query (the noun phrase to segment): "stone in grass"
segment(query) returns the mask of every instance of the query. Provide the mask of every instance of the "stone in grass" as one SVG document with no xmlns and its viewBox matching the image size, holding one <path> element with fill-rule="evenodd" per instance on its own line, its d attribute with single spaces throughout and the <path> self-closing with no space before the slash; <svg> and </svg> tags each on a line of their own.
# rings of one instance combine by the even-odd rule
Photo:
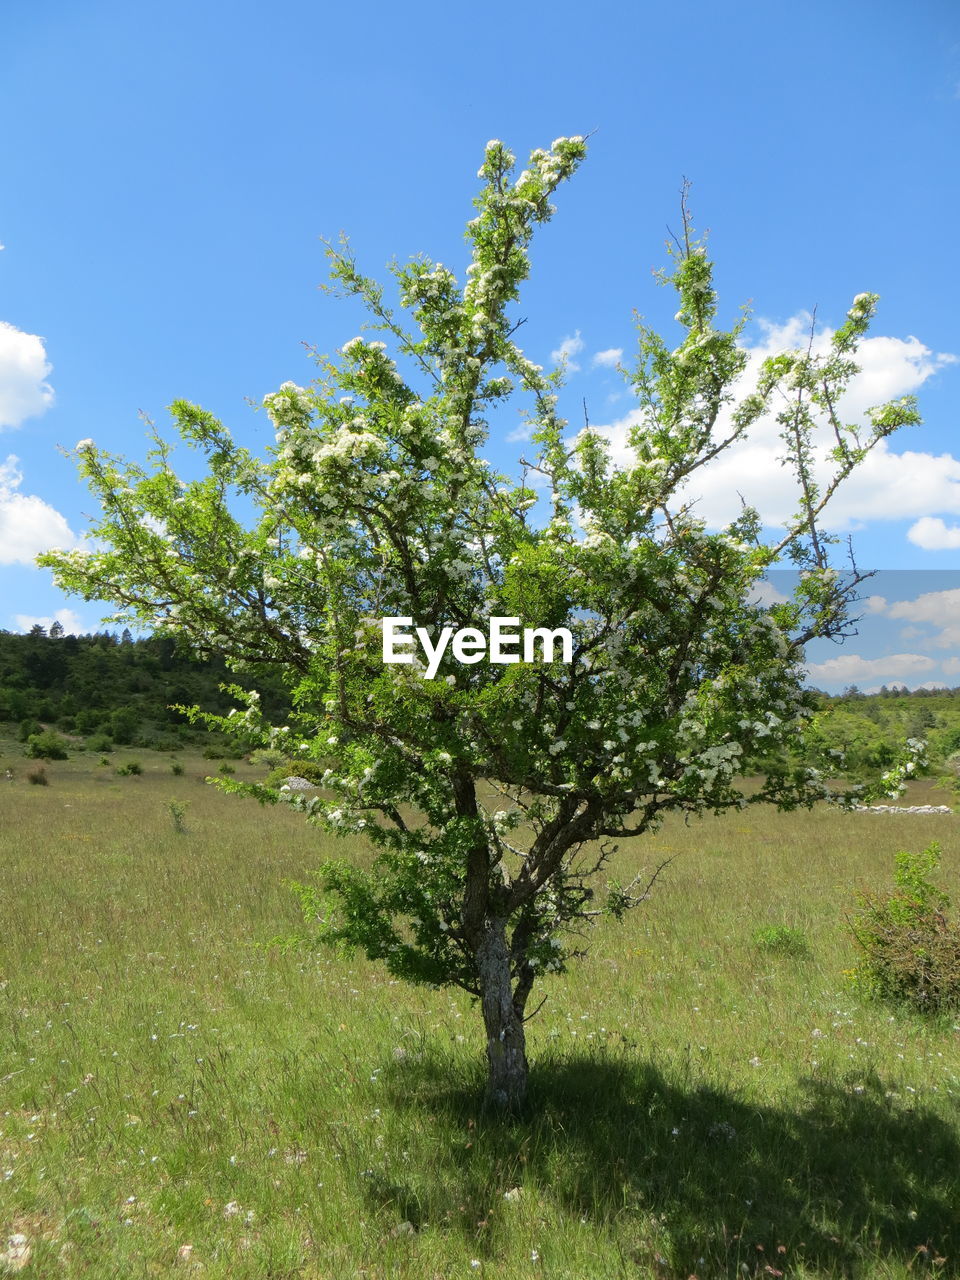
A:
<svg viewBox="0 0 960 1280">
<path fill-rule="evenodd" d="M 297 776 L 291 776 L 284 779 L 283 783 L 280 788 L 280 793 L 301 792 L 316 790 L 315 784 L 304 778 Z"/>
<path fill-rule="evenodd" d="M 0 1274 L 13 1273 L 23 1270 L 28 1264 L 31 1257 L 31 1246 L 27 1236 L 20 1231 L 9 1236 L 7 1240 L 7 1248 L 0 1253 Z"/>
</svg>

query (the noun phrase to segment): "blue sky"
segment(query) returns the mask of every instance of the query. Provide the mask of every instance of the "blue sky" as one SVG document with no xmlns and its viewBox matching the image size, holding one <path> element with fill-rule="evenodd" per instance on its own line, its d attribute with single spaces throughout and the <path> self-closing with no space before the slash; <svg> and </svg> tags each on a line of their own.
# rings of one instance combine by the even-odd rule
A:
<svg viewBox="0 0 960 1280">
<path fill-rule="evenodd" d="M 304 343 L 332 351 L 358 330 L 357 312 L 317 292 L 326 272 L 320 239 L 347 230 L 363 268 L 379 274 L 388 259 L 423 252 L 459 270 L 465 262 L 462 236 L 486 139 L 500 136 L 520 155 L 561 135 L 593 132 L 587 164 L 558 195 L 558 214 L 537 243 L 524 304 L 526 354 L 546 365 L 561 349 L 570 353 L 569 406 L 573 426 L 581 425 L 581 399 L 616 447 L 632 409 L 609 353 L 632 354 L 634 308 L 670 333 L 673 303 L 652 281 L 686 176 L 697 226 L 709 229 L 725 319 L 751 300 L 755 317 L 745 341 L 758 352 L 798 339 L 813 308 L 825 328 L 839 324 L 857 292 L 876 291 L 882 300 L 851 412 L 892 395 L 917 393 L 926 422 L 895 439 L 836 506 L 836 528 L 852 533 L 862 565 L 905 572 L 889 581 L 919 599 L 917 572 L 938 571 L 946 636 L 960 579 L 960 328 L 956 319 L 960 14 L 953 0 L 810 0 L 804 5 L 748 0 L 733 6 L 693 0 L 679 13 L 662 4 L 536 4 L 331 6 L 295 1 L 139 5 L 103 0 L 6 0 L 0 18 L 0 158 L 0 626 L 11 630 L 61 612 L 70 629 L 94 629 L 103 611 L 59 595 L 31 556 L 82 535 L 91 503 L 59 449 L 88 436 L 107 449 L 143 456 L 142 411 L 162 423 L 167 403 L 182 395 L 219 414 L 246 443 L 267 443 L 270 423 L 247 405 L 288 379 L 310 379 Z M 922 628 L 892 656 L 935 657 L 856 684 L 960 682 L 947 668 L 960 646 L 927 647 Z M 785 499 L 776 462 L 761 449 L 736 461 L 736 477 L 774 523 Z M 704 514 L 721 521 L 730 498 L 731 477 L 718 472 L 701 495 Z M 521 449 L 505 420 L 490 439 L 489 456 L 506 467 Z M 865 631 L 834 654 L 871 661 Z"/>
</svg>

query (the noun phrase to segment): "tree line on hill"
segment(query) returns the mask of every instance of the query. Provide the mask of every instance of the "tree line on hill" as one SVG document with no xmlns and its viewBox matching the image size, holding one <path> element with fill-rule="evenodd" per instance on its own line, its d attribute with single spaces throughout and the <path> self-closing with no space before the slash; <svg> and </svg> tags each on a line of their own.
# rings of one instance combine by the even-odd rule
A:
<svg viewBox="0 0 960 1280">
<path fill-rule="evenodd" d="M 279 672 L 263 668 L 253 678 L 241 679 L 218 657 L 199 659 L 165 635 L 133 637 L 129 630 L 73 636 L 55 622 L 48 631 L 36 624 L 27 635 L 0 631 L 0 722 L 24 742 L 44 732 L 67 736 L 66 749 L 85 748 L 102 751 L 128 745 L 164 750 L 198 745 L 212 756 L 239 756 L 244 748 L 236 740 L 189 721 L 174 705 L 199 706 L 204 710 L 223 716 L 235 703 L 219 686 L 230 683 L 258 688 L 267 718 L 279 723 L 290 716 L 290 704 Z M 825 750 L 844 751 L 845 773 L 855 776 L 887 767 L 894 759 L 899 745 L 909 737 L 926 739 L 932 764 L 941 765 L 960 752 L 960 688 L 909 690 L 885 687 L 870 695 L 851 685 L 837 696 L 816 691 L 820 712 L 809 736 L 812 756 Z"/>
<path fill-rule="evenodd" d="M 0 631 L 0 725 L 25 743 L 43 733 L 51 744 L 59 735 L 66 735 L 66 749 L 86 748 L 103 752 L 126 744 L 166 751 L 199 744 L 212 757 L 242 755 L 242 743 L 190 722 L 174 705 L 195 706 L 223 715 L 235 704 L 219 686 L 230 683 L 259 689 L 266 713 L 281 720 L 289 713 L 289 701 L 278 673 L 265 669 L 253 681 L 231 672 L 221 658 L 199 659 L 180 647 L 172 637 L 157 635 L 134 638 L 128 630 L 75 636 L 66 634 L 57 622 L 48 631 L 36 624 L 27 635 Z"/>
</svg>

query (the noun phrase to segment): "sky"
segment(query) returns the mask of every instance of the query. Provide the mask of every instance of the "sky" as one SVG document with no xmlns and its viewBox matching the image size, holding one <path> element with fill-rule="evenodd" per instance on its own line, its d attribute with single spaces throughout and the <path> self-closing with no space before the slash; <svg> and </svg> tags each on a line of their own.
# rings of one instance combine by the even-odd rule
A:
<svg viewBox="0 0 960 1280">
<path fill-rule="evenodd" d="M 858 422 L 869 404 L 915 394 L 925 422 L 885 441 L 832 504 L 831 528 L 853 539 L 859 565 L 883 572 L 857 637 L 809 654 L 811 677 L 820 687 L 960 684 L 960 325 L 957 320 L 960 93 L 960 11 L 953 0 L 810 0 L 801 7 L 772 0 L 690 0 L 680 13 L 662 4 L 501 3 L 332 6 L 297 0 L 168 0 L 160 7 L 105 0 L 4 0 L 0 17 L 0 629 L 21 630 L 59 618 L 69 631 L 95 630 L 109 609 L 62 596 L 32 558 L 47 547 L 80 545 L 93 507 L 66 452 L 81 440 L 142 460 L 147 416 L 164 429 L 169 402 L 182 396 L 211 410 L 254 449 L 272 442 L 269 420 L 253 407 L 285 380 L 310 381 L 309 347 L 332 352 L 359 331 L 360 313 L 317 288 L 327 278 L 323 241 L 347 232 L 362 269 L 383 277 L 388 260 L 424 253 L 462 274 L 466 261 L 463 236 L 486 140 L 501 137 L 520 157 L 562 135 L 589 134 L 588 160 L 556 196 L 557 214 L 536 240 L 521 309 L 526 355 L 545 366 L 566 357 L 571 435 L 588 419 L 622 457 L 634 403 L 617 367 L 636 352 L 635 311 L 676 343 L 675 305 L 651 274 L 665 263 L 664 239 L 679 226 L 679 187 L 688 179 L 694 222 L 708 232 L 725 323 L 752 307 L 743 339 L 754 368 L 764 354 L 804 342 L 826 343 L 858 292 L 878 292 L 881 301 L 844 414 Z M 770 426 L 747 448 L 707 471 L 696 495 L 701 514 L 716 527 L 735 514 L 742 491 L 774 529 L 795 507 Z M 524 448 L 516 420 L 495 421 L 486 456 L 508 471 Z"/>
</svg>

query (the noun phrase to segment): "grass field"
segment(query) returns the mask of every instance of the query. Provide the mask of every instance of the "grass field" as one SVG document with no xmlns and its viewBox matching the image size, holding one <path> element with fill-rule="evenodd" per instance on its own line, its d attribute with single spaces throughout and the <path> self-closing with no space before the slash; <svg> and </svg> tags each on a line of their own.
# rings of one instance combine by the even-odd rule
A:
<svg viewBox="0 0 960 1280">
<path fill-rule="evenodd" d="M 101 768 L 93 755 L 47 765 L 50 786 L 30 786 L 15 744 L 0 743 L 0 1252 L 0 1269 L 30 1277 L 186 1276 L 320 1280 L 477 1276 L 520 1278 L 907 1276 L 960 1274 L 960 1034 L 951 1020 L 932 1023 L 859 1001 L 844 974 L 857 959 L 843 922 L 854 888 L 889 883 L 894 850 L 943 843 L 943 885 L 960 900 L 959 816 L 760 812 L 665 826 L 658 835 L 625 843 L 620 875 L 679 853 L 657 882 L 653 899 L 623 922 L 598 926 L 586 962 L 540 988 L 550 998 L 530 1026 L 534 1113 L 521 1123 L 481 1112 L 482 1042 L 479 1014 L 458 992 L 401 987 L 364 960 L 263 946 L 300 923 L 289 880 L 305 878 L 332 843 L 286 808 L 267 810 L 202 784 L 216 764 L 184 756 L 185 775 L 172 776 L 169 757 L 125 750 Z M 778 955 L 756 947 L 753 932 L 776 924 L 804 930 L 809 955 Z M 170 802 L 188 802 L 185 833 L 175 831 Z M 113 766 L 136 756 L 144 775 L 117 777 Z M 945 800 L 916 782 L 908 802 Z M 336 853 L 368 857 L 360 843 L 336 843 Z"/>
</svg>

